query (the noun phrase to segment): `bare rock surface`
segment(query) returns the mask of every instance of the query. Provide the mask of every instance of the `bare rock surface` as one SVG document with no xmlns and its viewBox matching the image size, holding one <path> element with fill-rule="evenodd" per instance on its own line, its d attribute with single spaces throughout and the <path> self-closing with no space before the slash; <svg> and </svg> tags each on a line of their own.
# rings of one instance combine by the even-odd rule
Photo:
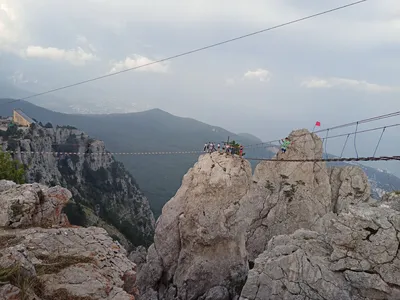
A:
<svg viewBox="0 0 400 300">
<path fill-rule="evenodd" d="M 400 213 L 383 206 L 373 207 L 366 204 L 362 204 L 354 206 L 350 206 L 347 212 L 343 212 L 331 221 L 325 234 L 301 229 L 290 235 L 275 236 L 269 243 L 267 248 L 256 260 L 254 269 L 249 272 L 249 276 L 241 295 L 241 300 L 260 299 L 323 299 L 327 300 L 346 299 L 361 299 L 365 300 L 380 299 L 400 299 L 400 256 L 399 252 L 400 220 Z"/>
<path fill-rule="evenodd" d="M 61 213 L 62 209 L 72 196 L 68 190 L 58 186 L 50 188 L 39 184 L 14 185 L 7 181 L 0 181 L 0 227 L 18 228 L 32 226 L 39 226 L 44 227 L 54 225 L 63 225 L 66 216 Z"/>
<path fill-rule="evenodd" d="M 175 196 L 164 206 L 162 214 L 157 222 L 154 245 L 150 247 L 147 259 L 148 263 L 143 266 L 138 278 L 138 285 L 141 290 L 142 299 L 177 299 L 199 299 L 203 297 L 209 298 L 214 292 L 210 290 L 216 286 L 220 286 L 218 293 L 220 298 L 229 297 L 229 299 L 241 292 L 234 289 L 244 284 L 248 270 L 248 265 L 245 244 L 245 224 L 237 216 L 240 199 L 246 195 L 251 181 L 251 168 L 248 162 L 238 157 L 228 157 L 224 154 L 214 153 L 210 155 L 203 155 L 190 171 L 184 176 L 182 185 Z"/>
<path fill-rule="evenodd" d="M 322 142 L 316 135 L 304 130 L 296 130 L 289 137 L 292 142 L 286 153 L 278 153 L 275 161 L 264 161 L 258 164 L 252 176 L 249 162 L 239 157 L 216 153 L 203 155 L 195 165 L 184 177 L 181 187 L 176 194 L 165 206 L 156 224 L 154 244 L 148 250 L 146 260 L 139 273 L 137 281 L 141 299 L 149 300 L 190 299 L 258 299 L 322 299 L 326 300 L 349 299 L 400 299 L 398 282 L 400 266 L 398 259 L 399 240 L 398 225 L 399 213 L 391 208 L 397 200 L 392 198 L 384 203 L 379 203 L 371 199 L 369 182 L 362 169 L 354 166 L 328 168 L 324 162 L 283 162 L 284 159 L 322 159 Z"/>
<path fill-rule="evenodd" d="M 0 299 L 36 299 L 40 300 L 61 299 L 80 299 L 134 300 L 137 294 L 136 281 L 136 265 L 128 259 L 126 251 L 118 242 L 114 242 L 104 229 L 95 227 L 84 228 L 73 226 L 68 226 L 67 222 L 60 223 L 61 210 L 72 195 L 69 191 L 60 187 L 49 188 L 37 184 L 27 185 L 11 185 L 0 181 L 0 186 L 10 186 L 0 194 L 1 203 L 0 212 L 3 220 L 6 215 L 8 221 L 2 223 L 0 230 Z M 16 215 L 10 207 L 16 203 L 21 204 L 22 208 Z M 67 221 L 65 217 L 61 220 Z"/>
</svg>

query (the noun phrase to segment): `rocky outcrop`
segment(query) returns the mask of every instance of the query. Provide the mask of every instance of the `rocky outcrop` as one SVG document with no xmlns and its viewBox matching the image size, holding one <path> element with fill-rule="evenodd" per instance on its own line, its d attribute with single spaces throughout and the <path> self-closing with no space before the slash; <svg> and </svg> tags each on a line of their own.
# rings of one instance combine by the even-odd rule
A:
<svg viewBox="0 0 400 300">
<path fill-rule="evenodd" d="M 378 228 L 372 224 L 364 226 L 363 214 L 367 214 L 369 222 L 373 221 L 372 212 L 378 213 L 377 204 L 371 200 L 368 179 L 361 169 L 352 166 L 327 168 L 325 162 L 282 162 L 281 159 L 320 159 L 322 155 L 322 140 L 305 130 L 298 130 L 289 135 L 292 142 L 286 154 L 278 153 L 276 161 L 264 161 L 258 164 L 252 177 L 249 163 L 239 157 L 216 153 L 203 155 L 195 165 L 185 176 L 178 192 L 165 206 L 156 226 L 155 243 L 149 248 L 146 261 L 138 275 L 138 285 L 143 299 L 237 299 L 243 287 L 243 280 L 251 269 L 242 293 L 242 299 L 285 299 L 294 295 L 292 299 L 340 299 L 341 295 L 359 295 L 349 299 L 366 299 L 351 281 L 348 277 L 355 275 L 344 270 L 325 270 L 327 280 L 320 280 L 313 270 L 318 270 L 317 263 L 321 262 L 321 267 L 332 266 L 333 249 L 337 233 L 332 221 L 339 227 L 346 219 L 348 230 L 338 234 L 343 237 L 359 239 L 362 244 L 363 230 L 374 233 Z M 269 279 L 264 273 L 265 267 L 272 261 L 280 262 L 282 255 L 289 256 L 291 260 L 308 269 L 299 269 L 299 275 L 292 280 L 291 265 L 284 269 L 275 263 L 271 267 L 274 271 L 283 273 L 282 277 Z M 362 264 L 361 254 L 372 263 L 365 245 L 353 257 L 354 245 L 350 240 L 348 244 L 335 246 L 338 252 L 340 248 L 344 256 L 336 260 L 351 270 L 350 259 L 359 259 Z M 297 260 L 296 248 L 302 250 L 310 260 L 314 269 Z M 296 279 L 307 274 L 315 277 L 307 277 L 303 282 L 319 282 L 315 285 L 300 284 Z M 376 264 L 364 272 L 367 279 L 380 266 Z M 389 295 L 396 295 L 396 288 L 383 279 L 391 289 L 385 292 Z M 380 263 L 393 266 L 393 259 Z M 355 229 L 359 237 L 352 237 L 351 231 Z M 396 232 L 390 237 L 397 241 Z M 377 247 L 383 254 L 387 249 Z M 326 240 L 325 235 L 332 236 L 331 240 Z M 386 223 L 382 228 L 388 228 Z M 348 259 L 341 261 L 347 255 Z"/>
<path fill-rule="evenodd" d="M 344 212 L 332 219 L 324 234 L 301 229 L 290 235 L 284 235 L 275 237 L 270 241 L 266 250 L 256 259 L 254 269 L 249 272 L 248 280 L 242 291 L 241 300 L 260 299 L 281 299 L 285 300 L 304 299 L 348 300 L 353 299 L 400 299 L 400 256 L 399 252 L 400 222 L 400 213 L 382 205 L 377 207 L 371 207 L 367 203 L 348 207 L 348 212 Z"/>
<path fill-rule="evenodd" d="M 58 186 L 50 188 L 38 184 L 24 185 L 18 185 L 13 182 L 4 180 L 0 182 L 0 227 L 23 228 L 35 226 L 46 227 L 50 227 L 55 224 L 60 225 L 67 225 L 67 219 L 65 215 L 60 212 L 72 196 L 69 191 Z"/>
<path fill-rule="evenodd" d="M 251 179 L 251 168 L 248 162 L 237 157 L 228 159 L 224 154 L 203 155 L 191 170 L 184 176 L 182 186 L 174 197 L 164 206 L 162 214 L 157 222 L 154 243 L 149 250 L 147 258 L 148 263 L 143 266 L 138 277 L 138 285 L 141 290 L 141 299 L 157 299 L 158 293 L 160 299 L 231 299 L 241 291 L 236 289 L 244 284 L 248 270 L 248 265 L 245 246 L 245 223 L 237 217 L 240 199 L 246 195 Z"/>
<path fill-rule="evenodd" d="M 383 195 L 382 200 L 382 204 L 386 205 L 395 210 L 400 212 L 400 192 L 396 191 L 396 192 L 387 193 Z"/>
<path fill-rule="evenodd" d="M 10 209 L 4 206 L 0 207 L 1 216 L 7 215 L 10 221 L 1 224 L 0 235 L 0 298 L 8 300 L 17 299 L 36 299 L 40 300 L 57 299 L 78 299 L 93 300 L 98 299 L 121 300 L 134 300 L 137 293 L 136 286 L 136 265 L 126 257 L 126 252 L 119 243 L 115 243 L 108 235 L 104 229 L 95 227 L 85 228 L 65 226 L 66 222 L 60 224 L 59 220 L 61 207 L 65 204 L 71 194 L 68 190 L 58 187 L 48 188 L 37 184 L 29 185 L 15 185 L 8 182 L 0 181 L 2 191 L 0 195 L 1 203 L 13 204 L 18 203 L 22 205 L 22 209 L 16 214 Z M 20 222 L 12 222 L 18 215 Z M 43 224 L 47 227 L 54 228 L 40 228 Z"/>
<path fill-rule="evenodd" d="M 289 137 L 292 143 L 288 152 L 278 154 L 277 161 L 264 161 L 259 163 L 254 171 L 253 182 L 250 190 L 240 203 L 241 218 L 248 221 L 248 231 L 246 247 L 249 253 L 249 257 L 252 262 L 259 254 L 263 252 L 269 240 L 273 237 L 280 234 L 292 233 L 299 228 L 311 228 L 315 222 L 329 211 L 332 205 L 330 178 L 326 165 L 322 163 L 298 162 L 278 162 L 282 159 L 313 159 L 322 157 L 322 142 L 315 134 L 311 134 L 304 130 L 300 130 L 292 133 Z"/>
<path fill-rule="evenodd" d="M 65 210 L 70 220 L 74 224 L 84 226 L 100 225 L 128 248 L 131 242 L 134 246 L 149 245 L 152 240 L 155 221 L 146 197 L 140 191 L 134 179 L 125 169 L 122 164 L 114 160 L 112 156 L 107 153 L 103 142 L 89 138 L 84 132 L 68 127 L 44 128 L 38 125 L 32 125 L 31 128 L 21 128 L 13 135 L 0 137 L 0 145 L 5 150 L 14 152 L 13 156 L 27 166 L 27 182 L 36 182 L 51 186 L 60 185 L 72 191 L 73 202 L 69 203 Z M 79 155 L 68 153 L 80 153 Z"/>
</svg>

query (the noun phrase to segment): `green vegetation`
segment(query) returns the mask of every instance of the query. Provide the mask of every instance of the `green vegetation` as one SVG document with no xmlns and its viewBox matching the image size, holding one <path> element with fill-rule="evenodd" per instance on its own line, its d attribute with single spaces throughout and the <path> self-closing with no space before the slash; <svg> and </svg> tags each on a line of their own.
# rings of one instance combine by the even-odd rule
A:
<svg viewBox="0 0 400 300">
<path fill-rule="evenodd" d="M 25 171 L 24 167 L 21 163 L 16 160 L 12 159 L 11 155 L 0 150 L 0 180 L 4 179 L 13 181 L 19 184 L 23 184 L 25 181 Z"/>
<path fill-rule="evenodd" d="M 43 262 L 40 264 L 36 265 L 36 271 L 40 274 L 52 274 L 57 273 L 64 269 L 76 264 L 81 263 L 94 263 L 94 259 L 89 257 L 73 256 L 58 256 L 38 255 L 37 258 Z"/>
</svg>

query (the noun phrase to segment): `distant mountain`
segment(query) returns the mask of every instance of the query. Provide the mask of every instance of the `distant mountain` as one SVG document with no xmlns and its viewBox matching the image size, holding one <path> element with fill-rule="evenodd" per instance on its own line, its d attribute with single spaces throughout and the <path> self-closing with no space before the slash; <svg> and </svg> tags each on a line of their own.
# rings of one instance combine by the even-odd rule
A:
<svg viewBox="0 0 400 300">
<path fill-rule="evenodd" d="M 0 115 L 11 115 L 13 108 L 20 108 L 30 116 L 45 124 L 49 122 L 55 125 L 72 125 L 87 133 L 92 137 L 103 140 L 108 150 L 112 152 L 154 152 L 169 151 L 167 152 L 202 150 L 205 143 L 211 141 L 217 143 L 221 143 L 229 138 L 245 145 L 261 142 L 258 138 L 247 134 L 237 135 L 222 128 L 206 124 L 193 119 L 178 117 L 161 110 L 155 109 L 143 112 L 123 114 L 89 115 L 64 114 L 51 111 L 24 101 L 7 104 L 7 99 L 0 99 Z M 134 175 L 141 189 L 148 198 L 155 216 L 159 215 L 162 207 L 175 193 L 179 187 L 183 176 L 187 171 L 197 160 L 199 154 L 175 154 L 173 155 L 119 155 L 115 158 L 124 163 L 125 167 Z M 263 157 L 271 154 L 265 149 L 252 149 L 251 154 Z"/>
<path fill-rule="evenodd" d="M 114 152 L 167 152 L 202 150 L 205 143 L 210 141 L 221 143 L 229 138 L 245 145 L 261 143 L 260 139 L 248 133 L 235 134 L 219 127 L 206 124 L 190 118 L 178 117 L 158 109 L 135 113 L 98 115 L 67 114 L 59 113 L 23 101 L 10 104 L 4 104 L 8 100 L 0 98 L 0 115 L 10 115 L 13 108 L 20 108 L 32 117 L 45 123 L 50 122 L 54 124 L 75 126 L 95 138 L 103 140 L 108 150 Z M 124 163 L 125 167 L 134 175 L 141 189 L 149 200 L 152 210 L 157 218 L 163 206 L 170 198 L 174 196 L 181 183 L 182 177 L 197 160 L 199 154 L 175 154 L 173 155 L 116 155 L 116 159 Z M 400 189 L 400 179 L 393 175 L 383 173 L 377 170 L 362 165 L 370 179 L 371 184 L 375 187 L 373 191 L 375 195 L 382 194 L 382 190 Z M 276 147 L 245 148 L 246 157 L 267 158 L 273 157 Z M 257 165 L 258 161 L 250 161 L 253 168 Z"/>
</svg>

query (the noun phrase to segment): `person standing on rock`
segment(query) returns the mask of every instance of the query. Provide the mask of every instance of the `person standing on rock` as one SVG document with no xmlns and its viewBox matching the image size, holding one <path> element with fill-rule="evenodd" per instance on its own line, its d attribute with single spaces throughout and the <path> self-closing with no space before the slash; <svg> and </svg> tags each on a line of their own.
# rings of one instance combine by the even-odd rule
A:
<svg viewBox="0 0 400 300">
<path fill-rule="evenodd" d="M 239 152 L 239 156 L 242 157 L 243 153 L 243 145 L 240 145 Z"/>
<path fill-rule="evenodd" d="M 288 137 L 284 138 L 286 139 L 282 139 L 282 144 L 280 141 L 281 147 L 282 154 L 283 152 L 284 154 L 287 150 L 287 148 L 290 144 L 291 143 Z"/>
<path fill-rule="evenodd" d="M 210 144 L 205 143 L 203 151 L 206 152 L 208 148 L 208 145 Z"/>
<path fill-rule="evenodd" d="M 218 152 L 220 152 L 220 147 L 221 149 L 219 142 L 217 146 Z"/>
</svg>

